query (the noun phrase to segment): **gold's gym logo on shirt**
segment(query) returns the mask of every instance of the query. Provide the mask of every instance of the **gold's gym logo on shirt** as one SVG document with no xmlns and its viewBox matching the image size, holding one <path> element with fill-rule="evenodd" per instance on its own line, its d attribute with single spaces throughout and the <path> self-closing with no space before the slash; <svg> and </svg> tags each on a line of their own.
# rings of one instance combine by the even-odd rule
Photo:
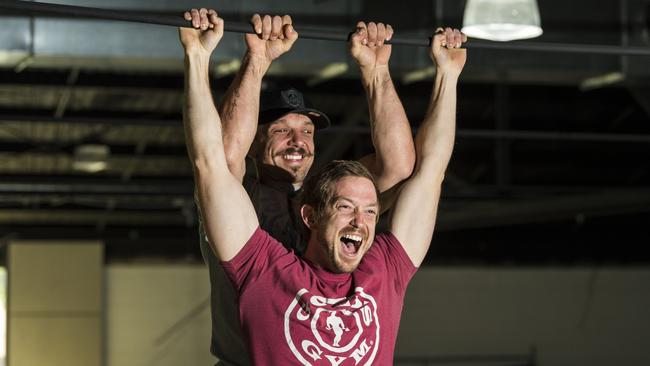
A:
<svg viewBox="0 0 650 366">
<path fill-rule="evenodd" d="M 362 287 L 356 287 L 354 295 L 347 298 L 331 299 L 311 294 L 305 288 L 299 291 L 285 313 L 284 322 L 285 337 L 289 347 L 294 355 L 303 365 L 324 366 L 371 365 L 376 355 L 379 343 L 379 320 L 377 316 L 377 306 L 373 297 L 365 293 Z"/>
</svg>

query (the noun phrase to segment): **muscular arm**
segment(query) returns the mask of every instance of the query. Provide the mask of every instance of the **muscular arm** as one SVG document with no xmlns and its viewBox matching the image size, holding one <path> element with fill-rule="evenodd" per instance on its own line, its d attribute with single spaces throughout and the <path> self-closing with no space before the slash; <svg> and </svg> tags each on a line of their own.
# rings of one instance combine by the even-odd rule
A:
<svg viewBox="0 0 650 366">
<path fill-rule="evenodd" d="M 401 181 L 409 177 L 413 169 L 415 158 L 415 153 L 410 125 L 403 107 L 393 84 L 388 65 L 392 46 L 384 44 L 384 40 L 390 40 L 393 33 L 392 26 L 379 23 L 371 23 L 358 22 L 357 30 L 350 39 L 350 51 L 360 68 L 362 81 L 366 94 L 369 107 L 371 134 L 376 153 L 366 156 L 360 160 L 371 172 L 376 178 L 380 192 L 386 192 Z M 385 202 L 384 196 L 381 203 Z"/>
<path fill-rule="evenodd" d="M 255 137 L 258 125 L 259 103 L 262 79 L 271 62 L 255 56 L 248 52 L 244 57 L 239 71 L 227 91 L 221 106 L 221 122 L 223 130 L 223 140 L 228 166 L 232 174 L 241 181 L 245 173 L 245 158 Z"/>
<path fill-rule="evenodd" d="M 417 160 L 414 172 L 410 179 L 405 182 L 395 204 L 394 212 L 390 224 L 390 230 L 399 239 L 414 264 L 418 267 L 424 259 L 432 238 L 444 174 L 450 159 L 453 148 L 455 135 L 456 93 L 456 85 L 466 58 L 465 49 L 455 49 L 460 46 L 464 37 L 460 32 L 449 29 L 444 33 L 434 35 L 432 47 L 432 56 L 438 65 L 432 97 L 423 122 L 416 135 L 415 144 Z M 447 50 L 441 45 L 448 45 L 453 48 Z"/>
<path fill-rule="evenodd" d="M 221 109 L 224 146 L 229 169 L 235 177 L 241 181 L 245 173 L 245 158 L 254 140 L 258 125 L 260 92 L 263 77 L 273 61 L 281 55 L 289 50 L 297 39 L 299 35 L 293 30 L 291 18 L 287 15 L 281 17 L 255 14 L 250 20 L 256 34 L 246 34 L 245 38 L 248 49 L 243 59 L 240 69 L 225 95 Z"/>
<path fill-rule="evenodd" d="M 415 158 L 415 153 L 410 125 L 403 107 L 394 86 L 387 66 L 382 66 L 362 78 L 369 106 L 371 134 L 376 153 L 364 157 L 361 161 L 371 172 L 376 177 L 380 192 L 385 192 L 399 182 L 409 177 L 413 169 Z"/>
<path fill-rule="evenodd" d="M 230 260 L 237 254 L 258 226 L 257 217 L 251 202 L 239 180 L 229 171 L 225 156 L 220 118 L 212 98 L 209 82 L 209 57 L 223 35 L 223 21 L 217 17 L 217 12 L 205 14 L 205 9 L 200 9 L 200 17 L 207 20 L 211 28 L 202 30 L 183 28 L 179 29 L 180 36 L 185 52 L 185 83 L 183 117 L 188 152 L 193 168 L 197 194 L 210 244 L 217 257 L 222 260 Z"/>
</svg>

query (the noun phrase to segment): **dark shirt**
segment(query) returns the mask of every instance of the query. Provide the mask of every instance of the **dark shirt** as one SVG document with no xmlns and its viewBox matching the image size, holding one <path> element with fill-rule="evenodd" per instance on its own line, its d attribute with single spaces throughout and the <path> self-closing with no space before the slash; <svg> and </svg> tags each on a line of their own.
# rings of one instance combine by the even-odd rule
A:
<svg viewBox="0 0 650 366">
<path fill-rule="evenodd" d="M 243 184 L 252 202 L 262 229 L 268 232 L 277 240 L 285 245 L 288 249 L 293 250 L 299 255 L 303 254 L 307 240 L 305 231 L 300 214 L 299 196 L 300 190 L 296 191 L 291 183 L 286 181 L 265 177 L 262 170 L 262 177 L 258 178 L 254 176 L 244 178 Z"/>
<path fill-rule="evenodd" d="M 289 249 L 294 251 L 299 255 L 303 254 L 306 243 L 306 232 L 300 216 L 299 199 L 299 191 L 295 191 L 286 174 L 273 167 L 261 167 L 257 170 L 254 166 L 247 168 L 247 174 L 243 180 L 243 184 L 255 208 L 261 228 L 268 232 Z M 205 261 L 209 268 L 211 288 L 211 306 L 212 328 L 211 352 L 221 360 L 217 365 L 230 366 L 246 366 L 251 364 L 244 344 L 236 301 L 236 296 L 231 284 L 225 275 L 219 261 L 214 254 L 211 249 L 201 221 L 200 222 L 200 241 L 201 251 Z"/>
</svg>

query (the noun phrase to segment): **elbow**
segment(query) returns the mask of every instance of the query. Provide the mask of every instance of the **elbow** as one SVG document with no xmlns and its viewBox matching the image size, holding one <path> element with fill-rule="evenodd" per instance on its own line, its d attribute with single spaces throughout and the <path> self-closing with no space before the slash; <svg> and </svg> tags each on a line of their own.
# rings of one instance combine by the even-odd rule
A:
<svg viewBox="0 0 650 366">
<path fill-rule="evenodd" d="M 213 176 L 219 174 L 223 169 L 220 159 L 216 158 L 208 152 L 204 153 L 196 153 L 191 155 L 192 168 L 197 179 L 200 178 Z"/>
<path fill-rule="evenodd" d="M 205 159 L 207 158 L 199 156 L 194 156 L 192 160 L 192 165 L 194 173 L 197 178 L 207 176 L 209 176 L 215 168 L 209 159 Z"/>
<path fill-rule="evenodd" d="M 384 169 L 378 180 L 379 182 L 379 188 L 381 192 L 384 192 L 399 186 L 403 182 L 409 179 L 413 175 L 414 169 L 414 163 L 409 163 L 408 165 L 404 165 L 397 167 L 393 169 Z"/>
<path fill-rule="evenodd" d="M 417 176 L 429 182 L 435 186 L 442 186 L 443 181 L 444 181 L 447 164 L 441 164 L 435 161 L 424 161 L 418 163 L 414 171 L 413 176 Z"/>
<path fill-rule="evenodd" d="M 396 161 L 390 166 L 388 174 L 393 182 L 398 183 L 407 179 L 413 174 L 415 167 L 416 161 L 415 152 L 402 154 L 400 160 Z"/>
</svg>

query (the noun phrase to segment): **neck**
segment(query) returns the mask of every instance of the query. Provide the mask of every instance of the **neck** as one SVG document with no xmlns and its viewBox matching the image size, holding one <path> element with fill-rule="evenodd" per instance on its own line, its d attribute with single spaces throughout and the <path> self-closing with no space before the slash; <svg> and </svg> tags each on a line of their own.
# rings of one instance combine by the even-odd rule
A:
<svg viewBox="0 0 650 366">
<path fill-rule="evenodd" d="M 294 176 L 289 172 L 281 168 L 261 162 L 258 162 L 257 166 L 259 175 L 262 180 L 266 180 L 281 181 L 293 184 L 294 180 Z"/>
<path fill-rule="evenodd" d="M 322 257 L 322 252 L 313 233 L 313 232 L 309 234 L 309 239 L 306 250 L 303 256 L 312 263 L 316 266 L 323 269 L 328 270 L 324 264 L 325 262 Z"/>
</svg>

